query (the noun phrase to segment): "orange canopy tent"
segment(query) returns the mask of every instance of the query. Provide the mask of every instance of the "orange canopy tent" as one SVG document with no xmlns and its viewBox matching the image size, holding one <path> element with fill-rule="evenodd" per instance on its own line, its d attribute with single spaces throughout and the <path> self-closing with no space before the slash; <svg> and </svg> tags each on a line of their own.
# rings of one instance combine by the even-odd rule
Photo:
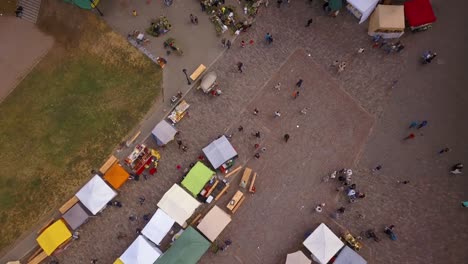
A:
<svg viewBox="0 0 468 264">
<path fill-rule="evenodd" d="M 114 189 L 118 189 L 127 181 L 129 177 L 129 173 L 117 163 L 116 163 L 105 173 L 104 178 Z"/>
</svg>

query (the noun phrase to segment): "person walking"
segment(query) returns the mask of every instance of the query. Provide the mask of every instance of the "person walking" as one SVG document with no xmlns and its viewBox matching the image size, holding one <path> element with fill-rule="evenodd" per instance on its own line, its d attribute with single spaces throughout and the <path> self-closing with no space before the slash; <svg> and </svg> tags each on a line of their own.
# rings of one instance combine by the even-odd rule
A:
<svg viewBox="0 0 468 264">
<path fill-rule="evenodd" d="M 295 91 L 293 94 L 293 99 L 296 99 L 299 95 L 299 91 Z"/>
<path fill-rule="evenodd" d="M 227 40 L 226 45 L 228 50 L 229 49 L 230 49 L 232 44 L 230 40 Z"/>
<path fill-rule="evenodd" d="M 224 38 L 222 38 L 221 42 L 223 47 L 226 47 L 226 39 Z"/>
<path fill-rule="evenodd" d="M 276 117 L 274 118 L 281 117 L 281 114 L 279 110 L 274 112 L 274 117 Z"/>
<path fill-rule="evenodd" d="M 297 83 L 296 82 L 296 87 L 301 88 L 303 81 L 302 79 L 299 79 Z"/>
<path fill-rule="evenodd" d="M 405 185 L 410 183 L 411 182 L 407 180 L 401 181 L 398 180 L 397 183 L 401 184 L 405 184 Z"/>
<path fill-rule="evenodd" d="M 287 143 L 290 137 L 290 135 L 289 134 L 285 134 L 283 138 L 284 138 L 285 142 Z"/>
<path fill-rule="evenodd" d="M 267 43 L 267 44 L 271 44 L 273 41 L 272 35 L 270 33 L 266 33 L 265 38 L 265 39 Z"/>
<path fill-rule="evenodd" d="M 256 131 L 258 132 L 254 133 L 254 135 L 256 138 L 260 138 L 261 136 L 260 131 Z"/>
<path fill-rule="evenodd" d="M 426 126 L 427 126 L 428 122 L 428 121 L 425 120 L 423 121 L 418 125 L 417 129 L 420 129 Z"/>
<path fill-rule="evenodd" d="M 277 7 L 280 8 L 283 1 L 281 0 L 277 0 Z"/>
<path fill-rule="evenodd" d="M 238 128 L 238 132 L 243 132 L 243 128 L 244 130 L 243 126 L 239 126 Z"/>
<path fill-rule="evenodd" d="M 134 10 L 133 9 L 132 14 L 135 18 L 137 16 L 137 12 L 138 11 Z"/>
<path fill-rule="evenodd" d="M 243 69 L 243 63 L 242 62 L 238 62 L 237 64 L 238 70 L 240 73 L 243 73 L 242 67 Z"/>
<path fill-rule="evenodd" d="M 409 129 L 411 129 L 417 127 L 418 123 L 416 121 L 412 121 L 410 124 Z"/>
<path fill-rule="evenodd" d="M 194 24 L 197 25 L 198 25 L 198 17 L 196 16 L 194 16 Z"/>
<path fill-rule="evenodd" d="M 372 169 L 373 172 L 380 171 L 382 169 L 382 165 L 377 165 L 376 167 Z"/>
<path fill-rule="evenodd" d="M 192 24 L 196 23 L 194 22 L 194 18 L 193 14 L 190 14 L 190 20 Z"/>
<path fill-rule="evenodd" d="M 414 139 L 415 137 L 416 136 L 412 133 L 410 134 L 406 137 L 402 140 Z"/>
<path fill-rule="evenodd" d="M 178 148 L 179 149 L 180 149 L 183 143 L 181 140 L 177 140 Z"/>
<path fill-rule="evenodd" d="M 258 115 L 259 111 L 256 107 L 253 112 L 254 115 Z"/>
<path fill-rule="evenodd" d="M 244 48 L 245 46 L 245 42 L 243 39 L 241 42 L 241 48 Z"/>
<path fill-rule="evenodd" d="M 281 83 L 279 81 L 275 86 L 274 88 L 279 91 L 280 91 L 281 87 Z"/>
<path fill-rule="evenodd" d="M 446 148 L 441 149 L 438 153 L 439 154 L 441 154 L 449 152 L 451 149 L 446 147 Z"/>
<path fill-rule="evenodd" d="M 308 108 L 306 107 L 304 108 L 299 112 L 304 115 L 307 114 Z"/>
<path fill-rule="evenodd" d="M 304 27 L 308 27 L 312 24 L 313 20 L 311 17 L 307 22 L 306 26 Z"/>
</svg>

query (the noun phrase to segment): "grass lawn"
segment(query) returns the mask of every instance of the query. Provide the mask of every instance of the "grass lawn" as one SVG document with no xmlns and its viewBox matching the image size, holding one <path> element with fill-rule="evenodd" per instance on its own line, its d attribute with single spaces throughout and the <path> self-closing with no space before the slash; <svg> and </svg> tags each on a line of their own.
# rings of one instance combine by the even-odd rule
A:
<svg viewBox="0 0 468 264">
<path fill-rule="evenodd" d="M 99 167 L 108 157 L 117 144 L 121 142 L 149 109 L 159 94 L 162 76 L 161 70 L 149 60 L 128 44 L 126 40 L 114 32 L 97 17 L 93 14 L 57 0 L 44 0 L 41 13 L 39 27 L 56 37 L 56 45 L 19 85 L 0 105 L 0 224 L 0 249 L 6 247 L 43 217 L 73 195 L 74 191 L 90 178 L 90 169 Z"/>
</svg>

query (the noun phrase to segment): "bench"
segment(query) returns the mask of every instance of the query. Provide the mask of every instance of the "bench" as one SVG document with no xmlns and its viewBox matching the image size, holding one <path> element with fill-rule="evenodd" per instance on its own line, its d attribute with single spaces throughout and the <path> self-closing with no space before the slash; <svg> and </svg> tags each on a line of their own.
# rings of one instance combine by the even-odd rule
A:
<svg viewBox="0 0 468 264">
<path fill-rule="evenodd" d="M 254 185 L 257 175 L 255 172 L 254 175 L 253 175 L 251 183 L 249 188 L 249 192 L 251 193 L 255 193 L 255 185 Z"/>
<path fill-rule="evenodd" d="M 232 211 L 233 214 L 236 212 L 241 205 L 245 199 L 245 196 L 243 196 Z"/>
<path fill-rule="evenodd" d="M 247 185 L 250 178 L 251 173 L 252 171 L 251 169 L 246 167 L 245 169 L 239 185 L 242 188 L 246 188 Z"/>
<path fill-rule="evenodd" d="M 59 208 L 60 213 L 63 214 L 66 212 L 78 202 L 80 200 L 75 196 L 72 197 L 72 198 L 67 201 L 64 205 Z"/>
<path fill-rule="evenodd" d="M 99 170 L 102 174 L 105 174 L 109 169 L 111 167 L 116 163 L 118 159 L 113 155 L 111 155 L 111 156 L 102 166 Z"/>
<path fill-rule="evenodd" d="M 193 81 L 194 81 L 206 70 L 206 66 L 202 65 L 204 64 L 199 64 L 201 65 L 190 75 L 190 79 Z"/>
<path fill-rule="evenodd" d="M 41 249 L 40 248 L 41 252 L 33 257 L 31 258 L 33 259 L 29 259 L 27 263 L 30 264 L 39 264 L 47 258 L 48 256 L 45 251 L 44 251 Z"/>
</svg>

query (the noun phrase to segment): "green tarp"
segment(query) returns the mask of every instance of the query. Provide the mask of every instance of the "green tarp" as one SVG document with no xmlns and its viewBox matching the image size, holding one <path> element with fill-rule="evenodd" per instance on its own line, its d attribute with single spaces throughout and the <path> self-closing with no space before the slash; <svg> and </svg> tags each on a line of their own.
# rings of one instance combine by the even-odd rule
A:
<svg viewBox="0 0 468 264">
<path fill-rule="evenodd" d="M 164 254 L 155 261 L 154 264 L 196 264 L 203 255 L 210 247 L 210 242 L 201 235 L 200 233 L 190 226 L 189 226 Z"/>
<path fill-rule="evenodd" d="M 332 12 L 335 11 L 336 11 L 341 9 L 343 5 L 343 0 L 330 0 L 328 1 L 329 5 L 329 9 L 330 8 Z"/>
<path fill-rule="evenodd" d="M 196 164 L 189 172 L 181 183 L 183 187 L 184 187 L 194 196 L 196 196 L 202 190 L 205 185 L 211 178 L 215 173 L 202 163 L 201 162 L 197 162 Z"/>
<path fill-rule="evenodd" d="M 67 0 L 63 0 L 66 2 L 71 3 L 80 7 L 80 8 L 87 9 L 91 9 L 98 5 L 98 4 L 100 0 Z"/>
</svg>

